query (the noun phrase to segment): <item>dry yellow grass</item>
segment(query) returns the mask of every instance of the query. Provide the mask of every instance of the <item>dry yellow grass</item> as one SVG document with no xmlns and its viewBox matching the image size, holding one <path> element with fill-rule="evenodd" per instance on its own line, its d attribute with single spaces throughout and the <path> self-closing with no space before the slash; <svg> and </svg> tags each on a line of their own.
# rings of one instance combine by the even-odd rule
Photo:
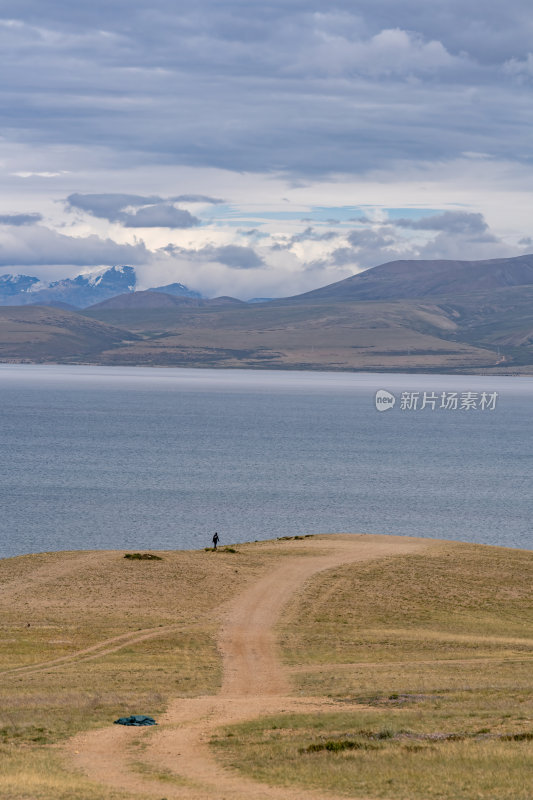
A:
<svg viewBox="0 0 533 800">
<path fill-rule="evenodd" d="M 530 735 L 533 731 L 531 679 L 533 663 L 533 553 L 450 543 L 434 543 L 422 552 L 344 566 L 313 577 L 287 607 L 278 631 L 288 672 L 298 696 L 329 696 L 331 711 L 312 714 L 285 714 L 224 729 L 216 739 L 215 750 L 225 763 L 266 782 L 310 786 L 347 795 L 406 800 L 531 800 L 533 776 Z M 163 561 L 127 561 L 117 552 L 48 553 L 0 561 L 0 759 L 0 796 L 9 800 L 119 800 L 130 795 L 100 786 L 67 768 L 56 747 L 74 732 L 106 725 L 121 714 L 136 713 L 162 714 L 170 698 L 215 694 L 222 680 L 217 641 L 219 609 L 294 551 L 295 542 L 240 544 L 237 553 L 162 552 Z M 327 741 L 357 743 L 341 749 L 320 749 Z M 139 752 L 140 770 L 152 769 Z M 306 542 L 298 542 L 298 555 L 306 556 Z M 323 544 L 315 540 L 314 555 Z"/>
<path fill-rule="evenodd" d="M 321 789 L 350 797 L 383 798 L 404 800 L 530 800 L 533 772 L 531 741 L 503 741 L 480 729 L 460 733 L 464 717 L 447 712 L 424 714 L 415 709 L 398 711 L 368 711 L 314 715 L 284 715 L 231 727 L 220 732 L 213 744 L 220 756 L 228 763 L 260 781 L 287 786 L 296 783 L 311 789 Z"/>
<path fill-rule="evenodd" d="M 283 545 L 262 544 L 238 546 L 238 553 L 161 552 L 162 561 L 130 561 L 117 551 L 46 553 L 0 560 L 0 757 L 2 761 L 0 797 L 16 800 L 55 800 L 76 797 L 98 800 L 113 797 L 112 793 L 67 770 L 59 757 L 53 756 L 53 746 L 78 731 L 97 727 L 129 713 L 162 714 L 170 697 L 214 693 L 221 682 L 220 660 L 215 641 L 216 610 L 284 553 Z"/>
<path fill-rule="evenodd" d="M 533 796 L 533 553 L 465 544 L 439 543 L 427 552 L 342 567 L 314 577 L 287 608 L 279 629 L 284 655 L 299 694 L 329 696 L 340 711 L 331 714 L 278 716 L 224 729 L 214 743 L 223 760 L 259 780 L 287 785 L 294 783 L 357 797 L 383 797 L 405 800 L 527 800 Z M 342 712 L 344 703 L 360 703 L 359 711 Z"/>
</svg>

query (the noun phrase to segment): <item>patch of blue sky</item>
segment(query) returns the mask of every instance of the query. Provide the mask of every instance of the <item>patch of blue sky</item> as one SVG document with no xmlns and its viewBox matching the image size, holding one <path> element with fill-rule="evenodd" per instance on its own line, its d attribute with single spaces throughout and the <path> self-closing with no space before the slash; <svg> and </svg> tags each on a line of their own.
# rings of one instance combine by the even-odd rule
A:
<svg viewBox="0 0 533 800">
<path fill-rule="evenodd" d="M 256 227 L 267 223 L 252 216 L 240 216 L 236 219 L 232 220 L 213 220 L 211 223 L 213 227 L 228 228 L 235 228 L 239 229 L 242 228 L 243 224 L 247 224 L 249 226 L 252 222 Z"/>
<path fill-rule="evenodd" d="M 442 212 L 442 209 L 405 207 L 391 208 L 384 208 L 376 206 L 313 206 L 306 210 L 247 210 L 230 205 L 219 205 L 202 211 L 202 219 L 206 222 L 210 221 L 214 223 L 223 220 L 229 225 L 240 224 L 253 221 L 260 225 L 261 220 L 268 221 L 293 221 L 309 223 L 333 225 L 340 225 L 348 223 L 366 222 L 369 216 L 376 210 L 386 214 L 391 221 L 399 218 L 418 219 Z"/>
<path fill-rule="evenodd" d="M 220 219 L 226 219 L 237 216 L 241 216 L 242 212 L 236 207 L 229 204 L 220 204 L 206 207 L 201 211 L 201 219 L 207 222 L 212 221 L 216 221 Z"/>
</svg>

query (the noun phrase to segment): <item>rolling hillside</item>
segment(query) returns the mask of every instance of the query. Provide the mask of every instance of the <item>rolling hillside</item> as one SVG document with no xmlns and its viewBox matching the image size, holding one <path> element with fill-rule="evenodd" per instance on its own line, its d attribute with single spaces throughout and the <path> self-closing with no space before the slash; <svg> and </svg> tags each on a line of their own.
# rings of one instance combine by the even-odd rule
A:
<svg viewBox="0 0 533 800">
<path fill-rule="evenodd" d="M 126 341 L 131 342 L 137 338 L 135 334 L 131 334 L 123 330 L 82 316 L 76 313 L 56 308 L 29 305 L 0 307 L 0 361 L 15 362 L 21 361 L 36 362 L 72 362 L 96 359 L 102 350 L 119 347 Z"/>
<path fill-rule="evenodd" d="M 89 361 L 93 363 L 118 364 L 353 370 L 429 370 L 533 374 L 533 256 L 480 262 L 392 262 L 331 285 L 295 297 L 250 304 L 228 297 L 211 299 L 183 297 L 152 291 L 128 293 L 106 300 L 78 313 L 41 308 L 32 319 L 14 314 L 22 309 L 3 309 L 1 359 L 8 360 Z"/>
<path fill-rule="evenodd" d="M 533 254 L 513 258 L 476 261 L 435 260 L 431 261 L 416 260 L 394 261 L 362 272 L 343 280 L 306 293 L 279 301 L 284 303 L 319 302 L 326 300 L 388 300 L 469 295 L 473 292 L 486 292 L 514 286 L 533 285 Z"/>
<path fill-rule="evenodd" d="M 409 301 L 382 303 L 331 302 L 285 305 L 270 303 L 260 305 L 220 306 L 126 309 L 100 308 L 86 311 L 92 318 L 137 333 L 142 338 L 127 346 L 102 352 L 101 363 L 155 364 L 235 367 L 319 369 L 452 369 L 495 365 L 500 358 L 493 348 L 478 347 L 460 339 L 460 330 L 453 313 L 432 302 Z"/>
</svg>

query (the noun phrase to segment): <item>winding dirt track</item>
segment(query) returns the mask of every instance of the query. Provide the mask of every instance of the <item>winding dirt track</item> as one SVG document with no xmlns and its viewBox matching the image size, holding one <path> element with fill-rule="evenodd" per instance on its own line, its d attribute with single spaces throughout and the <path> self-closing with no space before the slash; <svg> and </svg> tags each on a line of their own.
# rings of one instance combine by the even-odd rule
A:
<svg viewBox="0 0 533 800">
<path fill-rule="evenodd" d="M 20 674 L 25 676 L 61 667 L 72 662 L 81 663 L 114 653 L 121 649 L 149 639 L 158 638 L 174 632 L 190 629 L 191 625 L 177 624 L 176 625 L 162 626 L 130 632 L 107 639 L 88 647 L 57 658 L 0 671 L 0 677 L 4 675 Z"/>
<path fill-rule="evenodd" d="M 329 699 L 292 697 L 290 693 L 289 672 L 280 663 L 274 628 L 287 601 L 310 578 L 317 573 L 343 564 L 419 551 L 432 545 L 428 541 L 398 537 L 345 535 L 314 538 L 294 543 L 294 554 L 283 558 L 282 563 L 238 596 L 222 611 L 219 644 L 223 659 L 224 673 L 222 688 L 218 695 L 174 700 L 158 728 L 130 728 L 112 725 L 108 728 L 78 735 L 68 744 L 67 755 L 70 762 L 90 777 L 112 788 L 157 799 L 202 800 L 324 800 L 333 800 L 333 796 L 305 790 L 272 787 L 243 777 L 215 762 L 209 748 L 209 740 L 217 727 L 284 711 L 312 712 L 330 710 L 333 705 Z M 142 759 L 153 771 L 172 775 L 174 779 L 165 781 L 143 776 L 132 765 L 141 755 L 132 744 L 144 737 Z"/>
</svg>

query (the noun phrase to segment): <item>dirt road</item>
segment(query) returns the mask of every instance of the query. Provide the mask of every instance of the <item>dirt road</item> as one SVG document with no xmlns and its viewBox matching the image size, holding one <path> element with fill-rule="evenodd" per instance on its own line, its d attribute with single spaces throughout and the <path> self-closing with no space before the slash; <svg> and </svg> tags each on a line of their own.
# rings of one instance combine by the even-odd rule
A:
<svg viewBox="0 0 533 800">
<path fill-rule="evenodd" d="M 284 556 L 279 566 L 257 581 L 221 610 L 219 645 L 223 657 L 224 677 L 219 695 L 174 700 L 157 728 L 130 728 L 112 725 L 108 728 L 78 735 L 67 745 L 68 760 L 94 780 L 137 796 L 186 800 L 325 800 L 325 795 L 304 790 L 271 787 L 245 778 L 221 766 L 213 757 L 209 748 L 209 740 L 218 726 L 286 711 L 310 712 L 330 710 L 333 704 L 326 698 L 291 697 L 290 673 L 280 662 L 274 628 L 288 600 L 316 573 L 344 564 L 418 551 L 430 546 L 429 542 L 401 537 L 362 536 L 344 534 L 293 542 L 295 554 Z M 142 762 L 150 765 L 151 776 L 146 778 L 133 763 L 141 758 L 137 744 L 141 738 L 146 748 L 142 752 Z"/>
</svg>

